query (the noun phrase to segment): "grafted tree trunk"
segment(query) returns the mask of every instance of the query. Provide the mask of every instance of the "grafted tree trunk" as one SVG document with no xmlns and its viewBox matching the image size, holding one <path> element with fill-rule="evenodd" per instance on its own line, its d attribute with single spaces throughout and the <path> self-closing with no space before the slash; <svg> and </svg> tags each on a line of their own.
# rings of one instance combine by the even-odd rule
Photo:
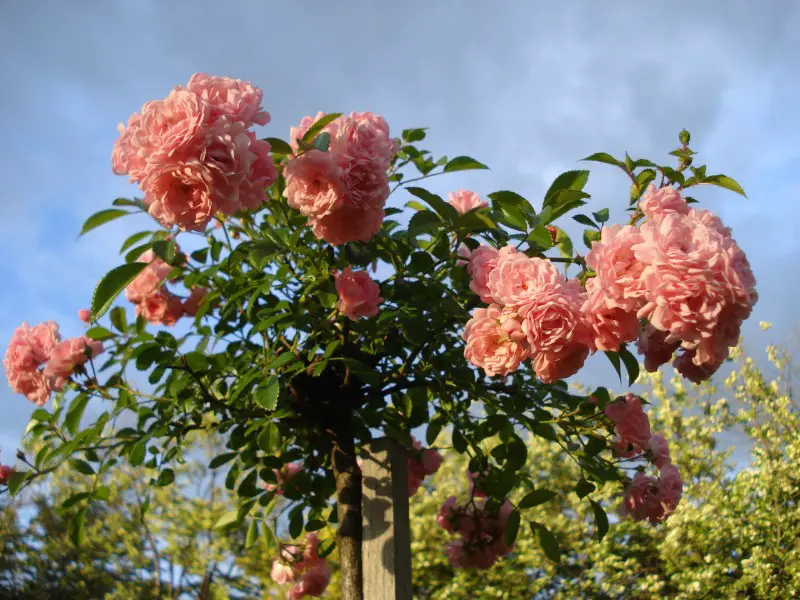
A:
<svg viewBox="0 0 800 600">
<path fill-rule="evenodd" d="M 333 466 L 335 475 L 339 525 L 337 536 L 341 567 L 341 590 L 343 600 L 363 600 L 362 534 L 362 480 L 356 457 L 352 434 L 348 431 L 339 430 L 333 448 Z"/>
</svg>

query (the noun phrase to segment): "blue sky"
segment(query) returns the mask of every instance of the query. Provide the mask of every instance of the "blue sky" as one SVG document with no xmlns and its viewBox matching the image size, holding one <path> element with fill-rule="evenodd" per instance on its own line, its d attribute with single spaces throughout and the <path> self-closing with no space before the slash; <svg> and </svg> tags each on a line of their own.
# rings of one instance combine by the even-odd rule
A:
<svg viewBox="0 0 800 600">
<path fill-rule="evenodd" d="M 197 71 L 246 79 L 264 88 L 264 105 L 274 119 L 259 134 L 288 138 L 288 128 L 308 113 L 368 110 L 385 115 L 394 132 L 414 126 L 430 126 L 428 147 L 438 154 L 468 154 L 488 164 L 492 170 L 431 180 L 430 189 L 443 194 L 463 186 L 484 194 L 501 189 L 515 190 L 537 203 L 553 178 L 590 153 L 601 151 L 658 159 L 675 145 L 677 132 L 686 126 L 710 172 L 724 172 L 741 181 L 750 199 L 707 189 L 695 196 L 721 216 L 750 257 L 762 297 L 744 332 L 758 349 L 768 341 L 787 341 L 798 323 L 800 287 L 795 261 L 800 247 L 800 187 L 796 175 L 800 166 L 800 4 L 790 1 L 541 3 L 408 0 L 402 3 L 360 1 L 254 2 L 104 2 L 44 0 L 36 3 L 0 2 L 2 144 L 0 154 L 3 186 L 0 249 L 7 258 L 0 265 L 0 343 L 5 344 L 20 321 L 58 320 L 65 336 L 81 332 L 76 310 L 88 305 L 93 286 L 106 271 L 120 263 L 117 250 L 126 234 L 148 226 L 147 219 L 119 221 L 76 240 L 84 217 L 137 190 L 111 172 L 109 159 L 118 123 Z M 621 219 L 628 187 L 621 173 L 598 164 L 588 185 L 596 207 L 611 206 L 613 219 Z M 11 454 L 34 407 L 1 384 L 0 401 L 6 409 L 0 427 L 0 444 Z M 614 386 L 615 376 L 602 357 L 593 358 L 584 380 Z M 760 319 L 776 324 L 768 334 L 755 335 Z"/>
</svg>

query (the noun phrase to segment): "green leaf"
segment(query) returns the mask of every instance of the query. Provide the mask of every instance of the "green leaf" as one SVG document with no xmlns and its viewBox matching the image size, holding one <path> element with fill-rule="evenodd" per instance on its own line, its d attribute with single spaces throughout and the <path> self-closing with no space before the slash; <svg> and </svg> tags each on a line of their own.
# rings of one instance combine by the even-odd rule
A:
<svg viewBox="0 0 800 600">
<path fill-rule="evenodd" d="M 80 232 L 79 237 L 101 225 L 132 213 L 121 209 L 104 209 L 90 216 L 84 223 Z"/>
<path fill-rule="evenodd" d="M 528 228 L 527 221 L 524 215 L 520 209 L 513 206 L 505 205 L 499 205 L 494 207 L 493 214 L 496 221 L 518 231 L 527 232 Z"/>
<path fill-rule="evenodd" d="M 52 416 L 47 410 L 40 408 L 34 410 L 31 416 L 31 420 L 43 422 L 50 422 Z"/>
<path fill-rule="evenodd" d="M 418 141 L 422 141 L 426 136 L 426 128 L 415 128 L 411 129 L 406 129 L 402 131 L 402 139 L 408 143 L 412 143 Z"/>
<path fill-rule="evenodd" d="M 516 193 L 511 191 L 502 190 L 488 194 L 488 197 L 492 200 L 492 204 L 494 205 L 498 204 L 516 207 L 526 215 L 531 216 L 536 215 L 535 210 L 528 200 Z"/>
<path fill-rule="evenodd" d="M 215 529 L 224 529 L 229 527 L 239 521 L 239 510 L 234 510 L 225 513 L 220 517 L 213 527 Z"/>
<path fill-rule="evenodd" d="M 530 526 L 533 534 L 537 537 L 539 544 L 543 551 L 546 557 L 555 563 L 560 563 L 561 557 L 561 553 L 557 539 L 549 529 L 540 523 L 535 522 L 531 522 Z"/>
<path fill-rule="evenodd" d="M 520 519 L 521 521 L 520 513 L 515 509 L 508 517 L 508 519 L 506 523 L 505 536 L 506 543 L 509 547 L 513 545 L 517 537 L 520 525 Z"/>
<path fill-rule="evenodd" d="M 581 224 L 591 227 L 600 228 L 590 217 L 582 214 L 578 214 L 571 217 L 576 221 Z"/>
<path fill-rule="evenodd" d="M 298 505 L 290 514 L 289 523 L 289 532 L 292 538 L 298 538 L 302 534 L 304 521 L 304 517 L 302 509 L 302 505 Z"/>
<path fill-rule="evenodd" d="M 121 254 L 138 242 L 152 235 L 153 231 L 144 231 L 135 233 L 128 237 L 125 241 L 120 248 L 119 253 Z"/>
<path fill-rule="evenodd" d="M 70 434 L 73 435 L 77 432 L 80 422 L 88 402 L 89 398 L 86 394 L 80 394 L 73 399 L 68 410 L 64 420 L 65 427 Z"/>
<path fill-rule="evenodd" d="M 259 448 L 268 455 L 272 455 L 278 450 L 280 441 L 279 432 L 276 425 L 270 422 L 262 431 L 257 438 L 257 443 Z"/>
<path fill-rule="evenodd" d="M 137 199 L 120 198 L 116 198 L 112 203 L 113 206 L 128 206 L 138 208 L 143 210 L 147 209 L 145 205 L 141 200 Z"/>
<path fill-rule="evenodd" d="M 110 320 L 113 326 L 119 331 L 123 333 L 127 333 L 127 318 L 125 308 L 121 306 L 119 306 L 112 309 L 109 314 Z"/>
<path fill-rule="evenodd" d="M 329 132 L 323 132 L 318 135 L 314 140 L 312 144 L 313 147 L 320 151 L 325 152 L 327 151 L 330 145 L 331 138 Z"/>
<path fill-rule="evenodd" d="M 87 508 L 83 508 L 74 515 L 71 520 L 68 527 L 68 534 L 70 539 L 75 547 L 79 548 L 83 542 Z"/>
<path fill-rule="evenodd" d="M 95 475 L 95 470 L 91 465 L 85 461 L 78 459 L 71 459 L 69 462 L 70 467 L 75 470 L 83 474 L 88 475 Z"/>
<path fill-rule="evenodd" d="M 110 490 L 108 486 L 100 485 L 102 486 L 98 486 L 92 494 L 93 499 L 97 500 L 106 501 L 110 498 Z"/>
<path fill-rule="evenodd" d="M 257 539 L 259 534 L 258 520 L 252 519 L 248 527 L 245 540 L 245 548 L 249 548 L 253 546 Z"/>
<path fill-rule="evenodd" d="M 545 200 L 544 208 L 550 208 L 551 212 L 546 219 L 542 216 L 542 224 L 546 224 L 554 221 L 571 210 L 586 204 L 583 200 L 590 197 L 587 193 L 580 190 L 565 189 L 558 191 L 552 196 Z M 545 214 L 543 209 L 542 215 Z"/>
<path fill-rule="evenodd" d="M 275 377 L 270 377 L 264 386 L 260 387 L 255 391 L 254 398 L 255 402 L 266 410 L 271 411 L 275 410 L 280 390 L 279 380 Z"/>
<path fill-rule="evenodd" d="M 102 341 L 116 336 L 114 333 L 103 327 L 95 326 L 88 329 L 86 333 L 87 337 L 93 340 Z"/>
<path fill-rule="evenodd" d="M 288 351 L 282 353 L 265 366 L 269 370 L 276 370 L 290 362 L 296 358 L 292 352 Z"/>
<path fill-rule="evenodd" d="M 688 146 L 690 142 L 690 134 L 688 130 L 684 129 L 679 133 L 679 139 L 680 143 L 684 146 Z"/>
<path fill-rule="evenodd" d="M 550 231 L 546 227 L 539 225 L 532 230 L 528 236 L 527 241 L 530 244 L 534 244 L 539 248 L 545 250 L 549 249 L 554 245 Z"/>
<path fill-rule="evenodd" d="M 454 449 L 461 454 L 465 453 L 467 448 L 467 443 L 460 431 L 454 427 L 452 434 L 452 441 Z"/>
<path fill-rule="evenodd" d="M 85 499 L 90 497 L 92 494 L 89 492 L 80 492 L 72 495 L 63 502 L 61 506 L 61 509 L 65 510 L 70 508 L 79 502 Z"/>
<path fill-rule="evenodd" d="M 411 217 L 408 226 L 408 232 L 411 237 L 416 237 L 424 233 L 428 233 L 438 228 L 441 224 L 441 220 L 439 216 L 433 212 L 426 210 L 418 212 Z"/>
<path fill-rule="evenodd" d="M 434 209 L 437 214 L 447 221 L 453 222 L 458 218 L 459 214 L 457 210 L 452 205 L 445 201 L 439 196 L 430 192 L 423 188 L 413 186 L 405 188 L 408 192 L 425 202 Z"/>
<path fill-rule="evenodd" d="M 434 418 L 428 425 L 426 432 L 426 441 L 428 446 L 432 446 L 435 442 L 442 430 L 444 425 L 444 420 L 439 418 Z"/>
<path fill-rule="evenodd" d="M 734 192 L 741 195 L 746 198 L 747 197 L 741 185 L 733 179 L 724 175 L 712 175 L 706 177 L 704 181 L 700 182 L 702 184 L 708 184 L 720 187 Z"/>
<path fill-rule="evenodd" d="M 627 370 L 629 381 L 629 385 L 632 385 L 638 379 L 639 373 L 639 364 L 637 358 L 624 346 L 619 350 L 619 355 Z"/>
<path fill-rule="evenodd" d="M 597 530 L 597 539 L 602 541 L 609 529 L 609 524 L 606 513 L 601 505 L 594 501 L 590 500 L 590 502 L 595 518 Z"/>
<path fill-rule="evenodd" d="M 290 145 L 286 142 L 278 138 L 268 137 L 263 140 L 270 144 L 271 152 L 290 156 L 293 155 L 293 151 Z"/>
<path fill-rule="evenodd" d="M 545 194 L 544 206 L 552 204 L 552 198 L 560 192 L 564 190 L 575 190 L 579 191 L 583 189 L 588 181 L 589 175 L 589 170 L 573 170 L 562 173 L 558 176 L 551 185 Z"/>
<path fill-rule="evenodd" d="M 237 456 L 237 452 L 229 452 L 217 456 L 212 459 L 209 464 L 209 468 L 215 469 L 229 462 Z"/>
<path fill-rule="evenodd" d="M 303 143 L 309 144 L 316 138 L 317 134 L 323 130 L 328 125 L 335 120 L 340 117 L 342 113 L 330 113 L 317 120 L 305 133 L 301 139 Z"/>
<path fill-rule="evenodd" d="M 27 476 L 27 473 L 23 471 L 17 471 L 13 471 L 6 484 L 8 488 L 9 494 L 13 497 L 15 497 L 20 489 Z"/>
<path fill-rule="evenodd" d="M 598 242 L 601 237 L 601 232 L 596 230 L 590 229 L 585 229 L 583 233 L 583 241 L 585 246 L 590 249 L 592 248 L 593 242 Z"/>
<path fill-rule="evenodd" d="M 607 357 L 614 367 L 617 373 L 620 378 L 620 382 L 622 380 L 621 373 L 621 363 L 619 354 L 617 352 L 607 351 L 603 353 L 607 356 Z"/>
<path fill-rule="evenodd" d="M 93 295 L 90 312 L 94 320 L 100 319 L 109 309 L 116 298 L 125 287 L 149 265 L 137 262 L 121 265 L 113 269 L 104 276 L 98 284 Z"/>
<path fill-rule="evenodd" d="M 141 465 L 144 460 L 147 444 L 147 439 L 142 439 L 133 446 L 128 456 L 130 464 L 133 466 L 137 466 Z"/>
<path fill-rule="evenodd" d="M 592 215 L 598 223 L 602 224 L 608 221 L 609 217 L 609 208 L 604 208 L 599 211 L 591 213 Z"/>
<path fill-rule="evenodd" d="M 583 498 L 595 490 L 596 486 L 587 480 L 582 478 L 575 486 L 575 491 L 579 498 Z"/>
<path fill-rule="evenodd" d="M 326 522 L 320 519 L 312 519 L 307 522 L 305 526 L 305 531 L 310 532 L 317 531 L 325 527 Z"/>
<path fill-rule="evenodd" d="M 553 491 L 545 489 L 538 489 L 530 492 L 522 498 L 518 505 L 519 508 L 524 509 L 531 508 L 548 502 L 557 496 L 557 493 Z"/>
<path fill-rule="evenodd" d="M 167 468 L 162 471 L 161 472 L 158 477 L 156 483 L 157 486 L 162 487 L 169 485 L 174 482 L 175 478 L 175 472 L 171 469 Z"/>
<path fill-rule="evenodd" d="M 320 544 L 318 554 L 319 557 L 323 558 L 331 554 L 335 548 L 335 538 L 329 538 L 324 540 Z"/>
<path fill-rule="evenodd" d="M 623 163 L 607 153 L 601 153 L 595 153 L 580 160 L 582 161 L 590 161 L 603 163 L 613 165 L 619 167 L 624 167 Z"/>
<path fill-rule="evenodd" d="M 444 167 L 443 172 L 448 172 L 479 169 L 488 169 L 487 166 L 468 156 L 459 156 L 448 161 Z"/>
</svg>

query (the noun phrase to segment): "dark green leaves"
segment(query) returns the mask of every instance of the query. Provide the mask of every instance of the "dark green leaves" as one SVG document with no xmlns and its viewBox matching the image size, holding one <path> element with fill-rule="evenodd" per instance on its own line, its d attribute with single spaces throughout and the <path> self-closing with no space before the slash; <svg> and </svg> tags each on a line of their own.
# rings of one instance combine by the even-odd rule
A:
<svg viewBox="0 0 800 600">
<path fill-rule="evenodd" d="M 446 202 L 439 196 L 430 192 L 423 188 L 411 186 L 405 189 L 410 193 L 425 202 L 434 209 L 435 212 L 446 221 L 452 222 L 456 220 L 458 216 L 458 212 L 453 206 Z"/>
<path fill-rule="evenodd" d="M 90 311 L 93 319 L 98 320 L 107 312 L 120 292 L 143 270 L 149 265 L 137 262 L 128 264 L 121 265 L 113 269 L 104 276 L 98 284 L 94 292 Z"/>
<path fill-rule="evenodd" d="M 515 509 L 509 516 L 506 524 L 505 535 L 506 543 L 509 547 L 513 545 L 517 537 L 521 520 L 520 513 Z"/>
<path fill-rule="evenodd" d="M 443 172 L 449 172 L 467 170 L 484 169 L 488 169 L 487 166 L 468 156 L 459 156 L 448 161 L 444 167 Z"/>
<path fill-rule="evenodd" d="M 531 508 L 545 503 L 551 500 L 557 496 L 556 492 L 544 489 L 538 489 L 532 491 L 525 495 L 519 503 L 519 508 L 524 509 Z"/>
<path fill-rule="evenodd" d="M 733 179 L 724 175 L 711 175 L 713 176 L 708 176 L 700 183 L 704 184 L 708 184 L 723 188 L 732 191 L 745 197 L 747 197 L 741 185 Z"/>
<path fill-rule="evenodd" d="M 80 232 L 79 237 L 92 230 L 106 223 L 132 213 L 121 209 L 105 209 L 90 216 L 84 223 Z"/>
<path fill-rule="evenodd" d="M 416 237 L 421 234 L 433 231 L 439 227 L 441 223 L 440 217 L 436 214 L 427 210 L 421 210 L 411 217 L 408 227 L 408 232 L 411 237 Z"/>
<path fill-rule="evenodd" d="M 629 385 L 632 385 L 638 379 L 639 373 L 639 366 L 638 361 L 634 355 L 624 346 L 620 348 L 619 357 L 625 365 L 629 379 Z"/>
<path fill-rule="evenodd" d="M 557 539 L 549 529 L 540 523 L 531 521 L 530 526 L 532 532 L 537 539 L 546 557 L 556 563 L 560 563 L 561 557 L 561 553 Z"/>
<path fill-rule="evenodd" d="M 84 533 L 86 518 L 86 513 L 87 509 L 84 507 L 73 516 L 68 527 L 68 535 L 73 544 L 76 548 L 80 547 L 84 538 Z"/>
<path fill-rule="evenodd" d="M 545 194 L 544 207 L 552 203 L 552 198 L 559 192 L 566 190 L 583 190 L 589 178 L 589 170 L 574 170 L 562 173 L 553 182 Z"/>
<path fill-rule="evenodd" d="M 263 140 L 270 144 L 271 150 L 274 153 L 289 155 L 289 156 L 293 155 L 293 151 L 290 145 L 286 142 L 278 138 L 267 137 Z"/>
<path fill-rule="evenodd" d="M 591 506 L 594 513 L 597 528 L 596 531 L 598 540 L 602 540 L 607 533 L 609 528 L 609 524 L 606 513 L 601 505 L 594 501 L 590 501 Z"/>
<path fill-rule="evenodd" d="M 604 153 L 596 153 L 582 159 L 582 161 L 590 161 L 603 163 L 619 167 L 624 169 L 624 163 L 616 159 L 608 153 Z"/>
</svg>

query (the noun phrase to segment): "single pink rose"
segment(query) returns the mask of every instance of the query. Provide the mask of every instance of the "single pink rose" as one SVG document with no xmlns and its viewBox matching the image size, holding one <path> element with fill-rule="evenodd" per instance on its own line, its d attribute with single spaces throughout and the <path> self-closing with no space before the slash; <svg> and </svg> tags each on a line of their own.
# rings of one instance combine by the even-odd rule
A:
<svg viewBox="0 0 800 600">
<path fill-rule="evenodd" d="M 319 562 L 301 575 L 299 581 L 290 589 L 287 597 L 290 600 L 298 600 L 306 596 L 318 597 L 322 595 L 330 582 L 331 576 L 330 568 L 326 562 Z"/>
<path fill-rule="evenodd" d="M 190 295 L 183 303 L 183 311 L 186 315 L 194 317 L 197 313 L 202 302 L 208 293 L 208 289 L 200 287 L 195 287 L 191 290 Z"/>
<path fill-rule="evenodd" d="M 611 307 L 618 307 L 624 310 L 637 310 L 644 302 L 645 289 L 641 279 L 644 266 L 635 255 L 634 248 L 643 241 L 639 228 L 632 226 L 610 225 L 602 228 L 600 240 L 592 243 L 592 248 L 585 258 L 587 265 L 596 272 L 597 283 Z"/>
<path fill-rule="evenodd" d="M 664 514 L 659 492 L 659 481 L 641 473 L 637 473 L 626 490 L 623 502 L 620 508 L 620 513 L 631 517 L 637 521 L 648 519 L 653 523 L 657 523 L 663 520 Z"/>
<path fill-rule="evenodd" d="M 397 141 L 390 137 L 388 124 L 382 116 L 367 112 L 358 113 L 353 111 L 349 116 L 339 117 L 335 126 L 331 128 L 331 135 L 330 152 L 351 158 L 366 158 L 376 163 L 384 172 L 390 167 L 392 159 L 399 149 Z"/>
<path fill-rule="evenodd" d="M 330 153 L 313 150 L 289 161 L 285 166 L 284 173 L 286 180 L 286 187 L 283 194 L 289 205 L 311 219 L 321 218 L 331 214 L 345 202 L 345 188 L 340 167 L 336 163 Z"/>
<path fill-rule="evenodd" d="M 690 207 L 675 187 L 667 186 L 658 189 L 651 183 L 639 202 L 639 207 L 643 214 L 649 219 L 659 219 L 667 214 L 674 213 L 683 215 L 688 214 Z"/>
<path fill-rule="evenodd" d="M 210 76 L 202 73 L 192 75 L 186 88 L 202 99 L 209 107 L 213 119 L 225 116 L 241 121 L 248 127 L 254 124 L 267 125 L 270 121 L 270 115 L 261 106 L 264 91 L 248 82 L 224 77 Z"/>
<path fill-rule="evenodd" d="M 681 499 L 682 495 L 683 482 L 678 469 L 672 463 L 664 465 L 660 470 L 660 498 L 664 513 L 665 518 L 674 512 Z"/>
<path fill-rule="evenodd" d="M 448 198 L 449 203 L 461 214 L 477 209 L 488 207 L 490 205 L 481 199 L 478 194 L 464 189 L 449 193 Z"/>
<path fill-rule="evenodd" d="M 522 320 L 522 328 L 532 353 L 547 352 L 559 352 L 567 346 L 580 345 L 589 346 L 592 340 L 590 331 L 583 319 L 582 307 L 586 299 L 586 292 L 574 279 L 567 282 L 548 282 L 532 290 L 526 300 L 519 307 L 519 315 Z"/>
<path fill-rule="evenodd" d="M 372 317 L 378 315 L 378 305 L 384 300 L 380 296 L 380 290 L 378 284 L 372 280 L 366 271 L 353 272 L 349 265 L 337 276 L 335 285 L 339 297 L 338 310 L 353 321 L 361 317 Z"/>
<path fill-rule="evenodd" d="M 607 405 L 604 411 L 606 415 L 615 425 L 614 430 L 617 436 L 616 449 L 620 455 L 628 458 L 637 455 L 649 447 L 651 433 L 649 419 L 642 409 L 640 397 L 630 393 Z"/>
<path fill-rule="evenodd" d="M 148 208 L 148 213 L 156 219 L 165 227 L 170 228 L 175 226 L 188 231 L 203 231 L 216 211 L 215 197 L 215 173 L 209 165 L 195 158 L 190 158 L 184 162 L 166 162 L 152 169 L 141 185 L 145 193 L 144 201 Z"/>
<path fill-rule="evenodd" d="M 427 475 L 432 475 L 437 472 L 441 465 L 443 458 L 439 452 L 433 449 L 428 448 L 422 452 L 422 463 L 424 470 Z"/>
<path fill-rule="evenodd" d="M 136 314 L 141 316 L 150 323 L 168 326 L 173 326 L 184 313 L 182 299 L 163 288 L 149 295 L 136 305 Z"/>
<path fill-rule="evenodd" d="M 639 338 L 640 332 L 640 324 L 635 312 L 625 310 L 616 306 L 610 307 L 596 279 L 592 278 L 587 283 L 588 296 L 581 309 L 584 322 L 590 330 L 594 349 L 604 351 L 618 351 L 622 343 L 633 342 Z"/>
<path fill-rule="evenodd" d="M 458 519 L 457 506 L 457 498 L 454 496 L 450 496 L 442 505 L 436 518 L 436 522 L 441 528 L 450 533 L 455 533 L 457 530 Z"/>
<path fill-rule="evenodd" d="M 466 325 L 462 337 L 466 342 L 464 355 L 471 364 L 481 368 L 490 376 L 504 376 L 514 371 L 528 355 L 528 349 L 522 324 L 514 311 L 492 304 L 487 308 L 477 308 Z"/>
<path fill-rule="evenodd" d="M 48 377 L 63 378 L 68 378 L 89 359 L 95 357 L 104 351 L 102 342 L 91 340 L 84 336 L 69 339 L 59 342 L 52 350 L 44 370 L 44 375 Z"/>
<path fill-rule="evenodd" d="M 54 382 L 53 378 L 45 376 L 39 369 L 21 371 L 9 370 L 7 367 L 6 372 L 9 384 L 13 392 L 23 395 L 29 400 L 38 406 L 42 406 L 46 404 L 54 388 Z"/>
<path fill-rule="evenodd" d="M 326 216 L 309 223 L 315 236 L 335 246 L 354 241 L 360 241 L 367 242 L 380 231 L 385 214 L 383 208 L 362 208 L 346 205 Z"/>
<path fill-rule="evenodd" d="M 540 296 L 543 291 L 552 289 L 565 283 L 566 279 L 558 270 L 550 260 L 529 257 L 522 253 L 514 252 L 499 255 L 495 266 L 488 275 L 487 286 L 492 298 L 499 304 L 514 307 L 524 306 Z"/>
<path fill-rule="evenodd" d="M 650 450 L 652 454 L 652 461 L 655 466 L 660 469 L 671 463 L 671 457 L 668 443 L 662 434 L 652 434 L 650 441 Z"/>
<path fill-rule="evenodd" d="M 496 248 L 485 245 L 481 245 L 471 253 L 469 263 L 467 267 L 469 275 L 471 276 L 470 289 L 478 295 L 483 302 L 490 303 L 495 302 L 487 285 L 489 275 L 496 266 L 500 253 Z M 513 247 L 509 247 L 516 251 Z"/>
<path fill-rule="evenodd" d="M 538 378 L 544 383 L 549 384 L 574 375 L 582 368 L 590 352 L 590 348 L 582 343 L 573 343 L 555 351 L 545 351 L 534 353 L 532 357 L 532 367 Z"/>
<path fill-rule="evenodd" d="M 279 559 L 274 559 L 270 577 L 279 585 L 283 585 L 295 581 L 295 572 L 292 566 L 284 563 Z"/>
</svg>

